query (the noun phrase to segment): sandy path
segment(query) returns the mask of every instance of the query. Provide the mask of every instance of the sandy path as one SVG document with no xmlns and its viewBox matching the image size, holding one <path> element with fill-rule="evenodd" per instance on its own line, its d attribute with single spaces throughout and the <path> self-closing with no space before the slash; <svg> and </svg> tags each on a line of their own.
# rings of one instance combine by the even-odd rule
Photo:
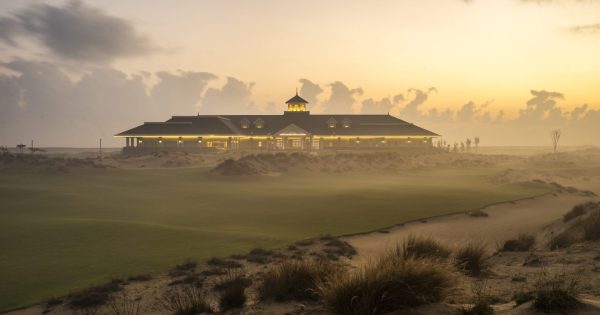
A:
<svg viewBox="0 0 600 315">
<path fill-rule="evenodd" d="M 368 234 L 345 237 L 347 241 L 357 249 L 359 256 L 354 259 L 358 263 L 368 257 L 372 257 L 393 247 L 410 234 L 432 236 L 452 246 L 471 240 L 481 240 L 493 248 L 507 239 L 515 237 L 518 233 L 529 232 L 534 233 L 558 219 L 567 212 L 575 205 L 593 199 L 593 198 L 569 194 L 557 194 L 556 196 L 550 195 L 514 202 L 509 202 L 488 207 L 482 210 L 490 215 L 488 217 L 476 218 L 461 214 L 445 216 L 431 219 L 424 223 L 420 222 L 413 222 L 390 229 L 388 234 L 377 232 Z"/>
</svg>

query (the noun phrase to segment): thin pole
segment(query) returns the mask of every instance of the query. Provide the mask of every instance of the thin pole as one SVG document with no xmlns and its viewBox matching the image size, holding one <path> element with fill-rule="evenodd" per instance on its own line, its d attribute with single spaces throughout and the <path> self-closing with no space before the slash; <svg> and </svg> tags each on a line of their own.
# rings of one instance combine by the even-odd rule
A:
<svg viewBox="0 0 600 315">
<path fill-rule="evenodd" d="M 100 138 L 99 141 L 99 149 L 100 159 L 102 159 L 102 138 Z"/>
<path fill-rule="evenodd" d="M 31 152 L 33 155 L 34 151 L 34 142 L 35 141 L 31 140 Z"/>
</svg>

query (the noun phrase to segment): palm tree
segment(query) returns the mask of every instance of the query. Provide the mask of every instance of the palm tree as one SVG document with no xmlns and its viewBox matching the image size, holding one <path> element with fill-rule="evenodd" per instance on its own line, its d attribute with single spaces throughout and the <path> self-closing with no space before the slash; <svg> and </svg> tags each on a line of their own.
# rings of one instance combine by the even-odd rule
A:
<svg viewBox="0 0 600 315">
<path fill-rule="evenodd" d="M 471 147 L 472 141 L 471 139 L 467 138 L 465 144 L 466 142 L 466 149 L 469 153 L 471 151 Z"/>
<path fill-rule="evenodd" d="M 478 147 L 480 142 L 480 138 L 476 136 L 474 139 L 474 143 L 476 151 L 478 151 Z"/>
<path fill-rule="evenodd" d="M 555 130 L 551 131 L 551 137 L 553 146 L 553 150 L 555 154 L 556 153 L 560 137 L 561 137 L 561 131 L 557 129 L 558 130 Z"/>
</svg>

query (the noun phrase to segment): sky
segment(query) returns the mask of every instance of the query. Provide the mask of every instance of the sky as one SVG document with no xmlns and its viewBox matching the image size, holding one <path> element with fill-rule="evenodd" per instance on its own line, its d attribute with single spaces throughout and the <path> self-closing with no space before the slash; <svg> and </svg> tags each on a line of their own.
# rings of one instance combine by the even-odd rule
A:
<svg viewBox="0 0 600 315">
<path fill-rule="evenodd" d="M 286 108 L 284 103 L 298 88 L 313 113 L 389 113 L 439 133 L 450 143 L 479 135 L 483 145 L 550 145 L 549 131 L 561 128 L 565 145 L 600 145 L 600 15 L 600 0 L 376 0 L 366 1 L 268 0 L 245 1 L 219 0 L 159 1 L 155 0 L 49 1 L 0 0 L 0 145 L 11 146 L 34 139 L 42 146 L 95 146 L 99 137 L 114 147 L 122 144 L 111 136 L 146 121 L 163 121 L 174 115 L 251 113 L 279 114 Z"/>
</svg>

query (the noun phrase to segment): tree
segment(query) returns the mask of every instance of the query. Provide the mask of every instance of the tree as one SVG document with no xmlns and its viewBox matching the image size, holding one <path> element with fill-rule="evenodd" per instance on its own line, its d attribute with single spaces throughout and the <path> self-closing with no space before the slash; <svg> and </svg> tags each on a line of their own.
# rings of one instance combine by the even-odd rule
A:
<svg viewBox="0 0 600 315">
<path fill-rule="evenodd" d="M 472 141 L 471 139 L 467 138 L 465 144 L 466 142 L 466 149 L 469 153 L 471 151 L 471 147 Z"/>
<path fill-rule="evenodd" d="M 475 150 L 478 151 L 478 147 L 480 142 L 480 138 L 479 137 L 475 137 L 474 140 Z"/>
<path fill-rule="evenodd" d="M 561 131 L 557 129 L 552 131 L 551 132 L 551 138 L 553 146 L 553 150 L 555 154 L 556 153 L 560 137 L 561 137 Z"/>
<path fill-rule="evenodd" d="M 16 148 L 18 148 L 20 153 L 23 153 L 23 151 L 26 147 L 27 146 L 23 144 L 20 144 L 16 145 Z"/>
<path fill-rule="evenodd" d="M 460 146 L 460 151 L 463 152 L 465 151 L 465 146 L 464 142 L 461 141 Z"/>
<path fill-rule="evenodd" d="M 453 152 L 458 152 L 458 143 L 455 142 L 453 145 Z"/>
</svg>

